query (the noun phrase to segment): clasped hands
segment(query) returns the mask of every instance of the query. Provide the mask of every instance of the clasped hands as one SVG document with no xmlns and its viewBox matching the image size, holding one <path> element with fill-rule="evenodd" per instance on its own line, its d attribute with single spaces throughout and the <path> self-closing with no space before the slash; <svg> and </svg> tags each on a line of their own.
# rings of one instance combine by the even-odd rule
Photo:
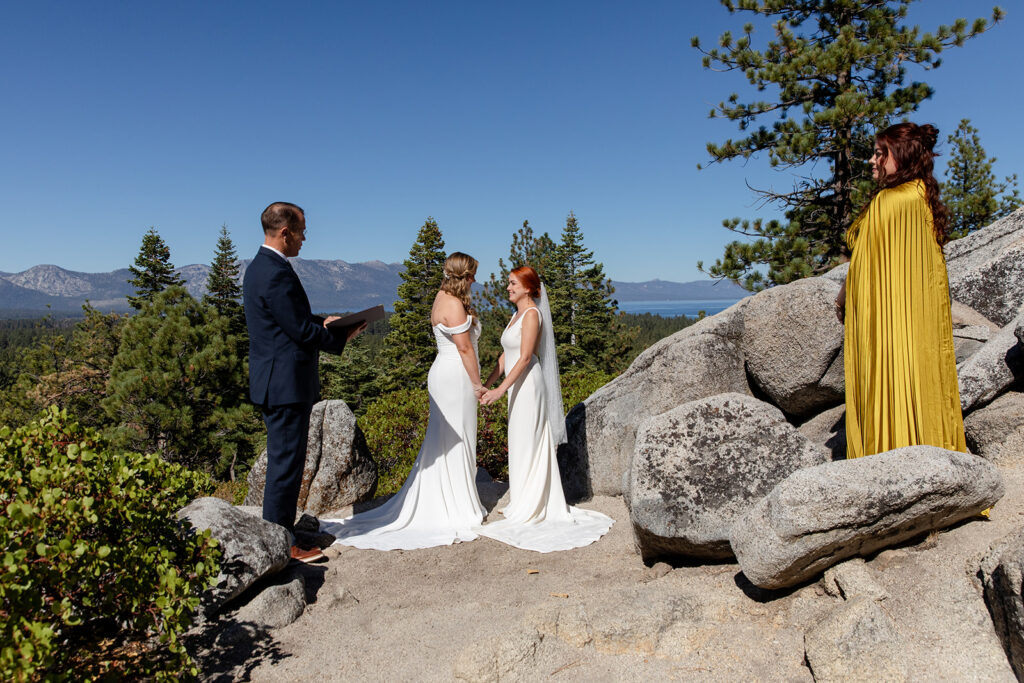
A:
<svg viewBox="0 0 1024 683">
<path fill-rule="evenodd" d="M 474 387 L 474 395 L 481 405 L 490 405 L 499 399 L 505 392 L 499 388 L 491 389 L 487 390 L 482 384 Z"/>
</svg>

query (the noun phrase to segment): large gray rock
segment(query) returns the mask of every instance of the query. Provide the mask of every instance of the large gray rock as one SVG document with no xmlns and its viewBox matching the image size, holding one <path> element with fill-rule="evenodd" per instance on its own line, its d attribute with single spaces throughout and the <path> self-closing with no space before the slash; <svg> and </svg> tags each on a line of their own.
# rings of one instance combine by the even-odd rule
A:
<svg viewBox="0 0 1024 683">
<path fill-rule="evenodd" d="M 849 601 L 859 597 L 864 597 L 878 601 L 884 601 L 890 597 L 888 592 L 879 582 L 879 575 L 868 566 L 862 558 L 852 558 L 829 569 L 824 573 L 822 584 L 826 593 Z"/>
<path fill-rule="evenodd" d="M 1014 318 L 1024 301 L 1024 207 L 986 227 L 961 239 L 950 242 L 945 247 L 951 298 L 969 306 L 1000 326 L 1006 325 Z"/>
<path fill-rule="evenodd" d="M 776 406 L 792 416 L 806 416 L 844 400 L 844 380 L 842 369 L 843 328 L 835 316 L 833 304 L 840 287 L 832 280 L 816 277 L 805 279 L 763 291 L 750 298 L 743 311 L 744 319 L 742 347 L 751 381 Z M 828 372 L 838 359 L 838 372 Z"/>
<path fill-rule="evenodd" d="M 1017 381 L 1024 379 L 1024 345 L 1018 339 L 1015 333 L 1018 326 L 1024 323 L 1024 308 L 1015 320 L 1006 325 L 995 334 L 977 351 L 968 359 L 958 366 L 958 375 L 962 410 L 965 414 L 976 408 L 986 404 L 1005 391 Z"/>
<path fill-rule="evenodd" d="M 665 412 L 691 400 L 726 392 L 749 393 L 740 345 L 743 325 L 742 310 L 748 300 L 743 300 L 725 311 L 705 319 L 658 342 L 641 354 L 624 373 L 573 408 L 567 417 L 568 443 L 560 448 L 558 456 L 564 491 L 571 501 L 598 495 L 622 495 L 633 452 L 636 428 L 645 418 Z"/>
<path fill-rule="evenodd" d="M 934 529 L 939 529 L 971 517 L 996 503 L 1003 495 L 1003 480 L 994 465 L 976 456 L 928 446 L 912 446 L 853 460 L 833 462 L 794 472 L 757 503 L 732 528 L 730 542 L 745 576 L 758 587 L 775 589 L 798 584 L 846 558 L 865 555 Z"/>
<path fill-rule="evenodd" d="M 297 508 L 318 515 L 372 498 L 376 488 L 377 474 L 376 465 L 369 453 L 362 433 L 357 426 L 355 417 L 343 400 L 320 401 L 313 406 L 307 443 L 307 453 Z M 248 490 L 245 505 L 261 505 L 265 486 L 267 455 L 265 449 L 254 464 L 247 479 Z"/>
<path fill-rule="evenodd" d="M 815 416 L 800 425 L 798 431 L 814 444 L 825 448 L 831 455 L 831 460 L 838 460 L 845 459 L 846 455 L 845 405 L 839 405 Z"/>
<path fill-rule="evenodd" d="M 204 593 L 201 606 L 204 614 L 211 615 L 224 604 L 239 595 L 262 578 L 277 573 L 286 567 L 290 558 L 291 539 L 284 528 L 240 511 L 222 499 L 209 497 L 197 499 L 178 512 L 178 519 L 186 521 L 200 531 L 209 529 L 213 538 L 217 539 L 222 554 L 217 584 Z"/>
<path fill-rule="evenodd" d="M 833 268 L 825 273 L 820 277 L 831 280 L 841 285 L 845 282 L 848 274 L 849 266 L 849 262 L 847 261 Z"/>
<path fill-rule="evenodd" d="M 968 447 L 974 453 L 998 464 L 1024 460 L 1024 393 L 1012 391 L 998 397 L 989 404 L 969 414 L 964 421 Z"/>
<path fill-rule="evenodd" d="M 969 326 L 953 327 L 953 340 L 957 365 L 972 356 L 990 340 L 994 333 L 988 326 L 969 325 Z"/>
<path fill-rule="evenodd" d="M 1021 593 L 1024 586 L 1024 530 L 1020 530 L 1005 537 L 992 546 L 983 559 L 977 574 L 982 584 L 985 601 L 991 615 L 993 624 L 1016 676 L 1020 680 L 1024 679 L 1024 598 Z"/>
<path fill-rule="evenodd" d="M 638 550 L 646 562 L 662 556 L 687 556 L 715 559 L 732 558 L 728 535 L 735 520 L 793 471 L 830 461 L 830 453 L 812 444 L 785 420 L 783 413 L 769 404 L 744 394 L 728 393 L 693 401 L 644 422 L 638 430 L 627 499 Z"/>
<path fill-rule="evenodd" d="M 843 603 L 805 633 L 805 650 L 807 662 L 816 683 L 832 681 L 904 681 L 909 678 L 903 650 L 905 646 L 892 620 L 871 597 L 857 597 Z"/>
<path fill-rule="evenodd" d="M 986 328 L 991 332 L 997 332 L 1001 326 L 989 320 L 984 316 L 967 305 L 951 299 L 951 317 L 954 328 L 959 327 L 982 327 Z"/>
<path fill-rule="evenodd" d="M 302 574 L 297 572 L 285 572 L 265 586 L 235 613 L 234 618 L 238 621 L 246 622 L 267 628 L 281 628 L 293 622 L 303 614 L 307 604 L 306 599 L 305 580 Z"/>
</svg>

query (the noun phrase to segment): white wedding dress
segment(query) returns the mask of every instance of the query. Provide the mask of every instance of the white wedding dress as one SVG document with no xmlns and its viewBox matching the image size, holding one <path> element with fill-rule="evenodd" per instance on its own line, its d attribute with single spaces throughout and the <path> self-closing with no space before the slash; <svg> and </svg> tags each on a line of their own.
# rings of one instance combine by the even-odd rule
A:
<svg viewBox="0 0 1024 683">
<path fill-rule="evenodd" d="M 504 519 L 486 525 L 480 530 L 480 534 L 522 549 L 545 552 L 566 550 L 592 544 L 608 531 L 614 522 L 611 518 L 598 512 L 568 506 L 565 501 L 556 455 L 557 445 L 550 422 L 543 372 L 537 356 L 533 356 L 528 367 L 508 391 L 508 414 L 509 504 L 503 511 Z M 514 367 L 520 356 L 523 318 L 534 313 L 541 319 L 539 310 L 533 307 L 508 324 L 501 337 L 506 373 Z"/>
<path fill-rule="evenodd" d="M 321 520 L 321 529 L 337 537 L 336 543 L 360 548 L 381 550 L 426 548 L 476 539 L 486 513 L 480 501 L 475 482 L 476 470 L 477 401 L 468 375 L 452 338 L 454 334 L 469 331 L 475 349 L 481 327 L 470 318 L 457 328 L 434 324 L 433 329 L 438 351 L 428 375 L 428 391 L 430 404 L 428 428 L 412 470 L 399 492 L 380 507 L 340 520 Z"/>
</svg>

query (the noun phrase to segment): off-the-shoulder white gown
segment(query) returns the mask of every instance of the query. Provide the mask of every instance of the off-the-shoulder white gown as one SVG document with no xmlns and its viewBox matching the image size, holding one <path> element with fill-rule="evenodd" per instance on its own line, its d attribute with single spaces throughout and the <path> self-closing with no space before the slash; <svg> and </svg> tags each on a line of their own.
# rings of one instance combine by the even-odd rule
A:
<svg viewBox="0 0 1024 683">
<path fill-rule="evenodd" d="M 321 529 L 336 536 L 336 543 L 362 548 L 383 550 L 425 548 L 476 539 L 485 513 L 480 501 L 475 481 L 476 467 L 477 403 L 468 374 L 452 338 L 454 334 L 469 331 L 475 349 L 481 328 L 470 316 L 464 324 L 456 327 L 432 326 L 438 351 L 428 374 L 428 391 L 430 403 L 428 428 L 413 468 L 399 492 L 380 507 L 340 520 L 321 520 Z"/>
</svg>

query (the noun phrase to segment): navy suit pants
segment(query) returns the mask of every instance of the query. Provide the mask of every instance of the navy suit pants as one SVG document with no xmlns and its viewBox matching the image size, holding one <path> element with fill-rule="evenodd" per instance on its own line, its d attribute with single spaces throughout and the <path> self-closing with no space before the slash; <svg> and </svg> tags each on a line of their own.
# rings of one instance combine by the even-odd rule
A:
<svg viewBox="0 0 1024 683">
<path fill-rule="evenodd" d="M 264 406 L 262 410 L 267 432 L 267 464 L 262 514 L 264 519 L 293 531 L 298 498 L 301 486 L 307 447 L 307 439 L 312 405 L 307 403 L 298 403 L 276 406 Z"/>
</svg>

